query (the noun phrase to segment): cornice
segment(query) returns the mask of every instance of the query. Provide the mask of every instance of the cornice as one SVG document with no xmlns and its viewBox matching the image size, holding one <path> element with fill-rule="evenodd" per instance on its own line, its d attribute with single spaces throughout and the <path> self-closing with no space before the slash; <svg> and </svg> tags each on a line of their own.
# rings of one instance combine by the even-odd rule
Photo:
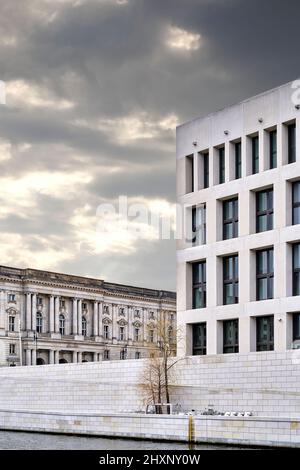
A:
<svg viewBox="0 0 300 470">
<path fill-rule="evenodd" d="M 159 298 L 136 295 L 116 291 L 114 292 L 110 290 L 109 291 L 104 288 L 100 289 L 91 288 L 87 286 L 82 286 L 74 284 L 69 284 L 50 281 L 46 281 L 30 279 L 18 279 L 0 275 L 0 282 L 7 282 L 17 284 L 21 287 L 28 286 L 29 288 L 35 286 L 42 286 L 50 288 L 63 289 L 75 291 L 80 292 L 85 292 L 91 294 L 99 294 L 107 298 L 111 298 L 116 297 L 119 299 L 125 299 L 135 301 L 151 303 L 163 305 L 170 304 L 176 306 L 176 299 L 166 298 Z"/>
</svg>

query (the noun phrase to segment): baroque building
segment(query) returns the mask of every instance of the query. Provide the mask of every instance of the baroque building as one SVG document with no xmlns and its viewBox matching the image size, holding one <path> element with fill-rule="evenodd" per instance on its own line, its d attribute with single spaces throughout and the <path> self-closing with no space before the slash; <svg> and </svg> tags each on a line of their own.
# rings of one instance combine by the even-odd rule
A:
<svg viewBox="0 0 300 470">
<path fill-rule="evenodd" d="M 270 351 L 282 352 L 300 347 L 300 111 L 299 94 L 296 89 L 298 82 L 286 84 L 222 110 L 179 126 L 177 130 L 177 189 L 178 201 L 185 210 L 186 236 L 178 241 L 177 260 L 177 320 L 184 339 L 178 346 L 179 354 L 195 355 L 239 353 Z"/>
<path fill-rule="evenodd" d="M 171 339 L 174 324 L 174 334 L 176 325 L 176 294 L 172 292 L 116 284 L 97 279 L 50 272 L 32 269 L 22 269 L 0 266 L 0 366 L 35 365 L 125 359 L 137 359 L 150 356 L 153 351 L 159 347 L 156 325 L 162 319 L 168 322 Z M 172 349 L 176 343 L 172 341 Z"/>
</svg>

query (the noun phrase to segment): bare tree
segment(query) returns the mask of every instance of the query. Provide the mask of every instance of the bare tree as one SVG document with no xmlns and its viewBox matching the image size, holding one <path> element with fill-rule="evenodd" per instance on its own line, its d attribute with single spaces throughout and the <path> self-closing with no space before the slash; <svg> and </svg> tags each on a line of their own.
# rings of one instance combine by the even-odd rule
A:
<svg viewBox="0 0 300 470">
<path fill-rule="evenodd" d="M 166 403 L 170 403 L 170 395 L 169 386 L 171 369 L 181 358 L 176 358 L 176 340 L 178 333 L 173 321 L 168 314 L 162 313 L 155 323 L 153 322 L 148 325 L 148 330 L 151 334 L 152 339 L 158 340 L 154 345 L 151 355 L 145 362 L 145 366 L 142 373 L 141 380 L 141 388 L 145 396 L 147 404 L 160 404 L 164 399 Z M 159 406 L 158 413 L 163 412 Z"/>
</svg>

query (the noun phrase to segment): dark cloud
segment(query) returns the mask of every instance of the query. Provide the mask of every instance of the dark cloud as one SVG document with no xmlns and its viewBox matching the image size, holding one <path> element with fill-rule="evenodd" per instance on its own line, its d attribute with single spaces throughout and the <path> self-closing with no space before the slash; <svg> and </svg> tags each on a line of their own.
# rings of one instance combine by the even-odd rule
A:
<svg viewBox="0 0 300 470">
<path fill-rule="evenodd" d="M 33 192 L 31 204 L 20 214 L 10 201 L 1 196 L 1 207 L 11 212 L 0 217 L 1 234 L 22 234 L 26 250 L 46 249 L 47 232 L 58 244 L 76 246 L 72 217 L 85 206 L 90 218 L 99 202 L 115 200 L 119 193 L 175 202 L 175 135 L 157 124 L 174 113 L 181 122 L 213 111 L 298 77 L 299 73 L 298 54 L 299 45 L 298 22 L 300 7 L 298 0 L 255 0 L 248 2 L 241 0 L 130 0 L 121 6 L 114 0 L 93 0 L 78 2 L 63 2 L 39 0 L 3 0 L 0 5 L 0 79 L 7 81 L 20 80 L 39 90 L 46 90 L 54 106 L 29 107 L 25 100 L 0 107 L 0 140 L 11 143 L 12 159 L 0 161 L 1 178 L 20 178 L 33 172 L 62 173 L 67 177 L 75 171 L 90 175 L 89 183 L 77 181 L 75 192 L 61 185 L 60 193 L 46 195 L 37 189 Z M 92 255 L 83 249 L 57 266 L 59 270 L 94 276 L 104 276 L 109 280 L 160 287 L 175 288 L 175 248 L 173 242 L 142 242 L 136 244 L 136 252 Z M 199 50 L 191 51 L 172 50 L 166 46 L 166 35 L 171 24 L 201 37 Z M 154 128 L 153 138 L 121 139 L 123 118 L 136 116 Z M 63 99 L 75 105 L 67 110 L 54 107 Z M 79 126 L 78 121 L 85 122 L 85 126 Z M 24 142 L 31 147 L 22 148 Z"/>
</svg>

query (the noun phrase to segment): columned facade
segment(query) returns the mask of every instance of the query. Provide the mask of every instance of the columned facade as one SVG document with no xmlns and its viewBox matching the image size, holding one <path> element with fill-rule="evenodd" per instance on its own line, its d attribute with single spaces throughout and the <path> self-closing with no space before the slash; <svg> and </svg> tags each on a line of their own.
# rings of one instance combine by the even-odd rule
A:
<svg viewBox="0 0 300 470">
<path fill-rule="evenodd" d="M 176 293 L 107 283 L 101 280 L 28 269 L 25 270 L 0 266 L 0 366 L 56 364 L 70 362 L 76 363 L 106 360 L 133 359 L 137 357 L 148 357 L 158 345 L 148 341 L 149 317 L 146 312 L 152 312 L 157 320 L 159 312 L 164 311 L 168 318 L 176 312 Z M 134 333 L 138 326 L 139 338 L 135 341 Z"/>
</svg>

